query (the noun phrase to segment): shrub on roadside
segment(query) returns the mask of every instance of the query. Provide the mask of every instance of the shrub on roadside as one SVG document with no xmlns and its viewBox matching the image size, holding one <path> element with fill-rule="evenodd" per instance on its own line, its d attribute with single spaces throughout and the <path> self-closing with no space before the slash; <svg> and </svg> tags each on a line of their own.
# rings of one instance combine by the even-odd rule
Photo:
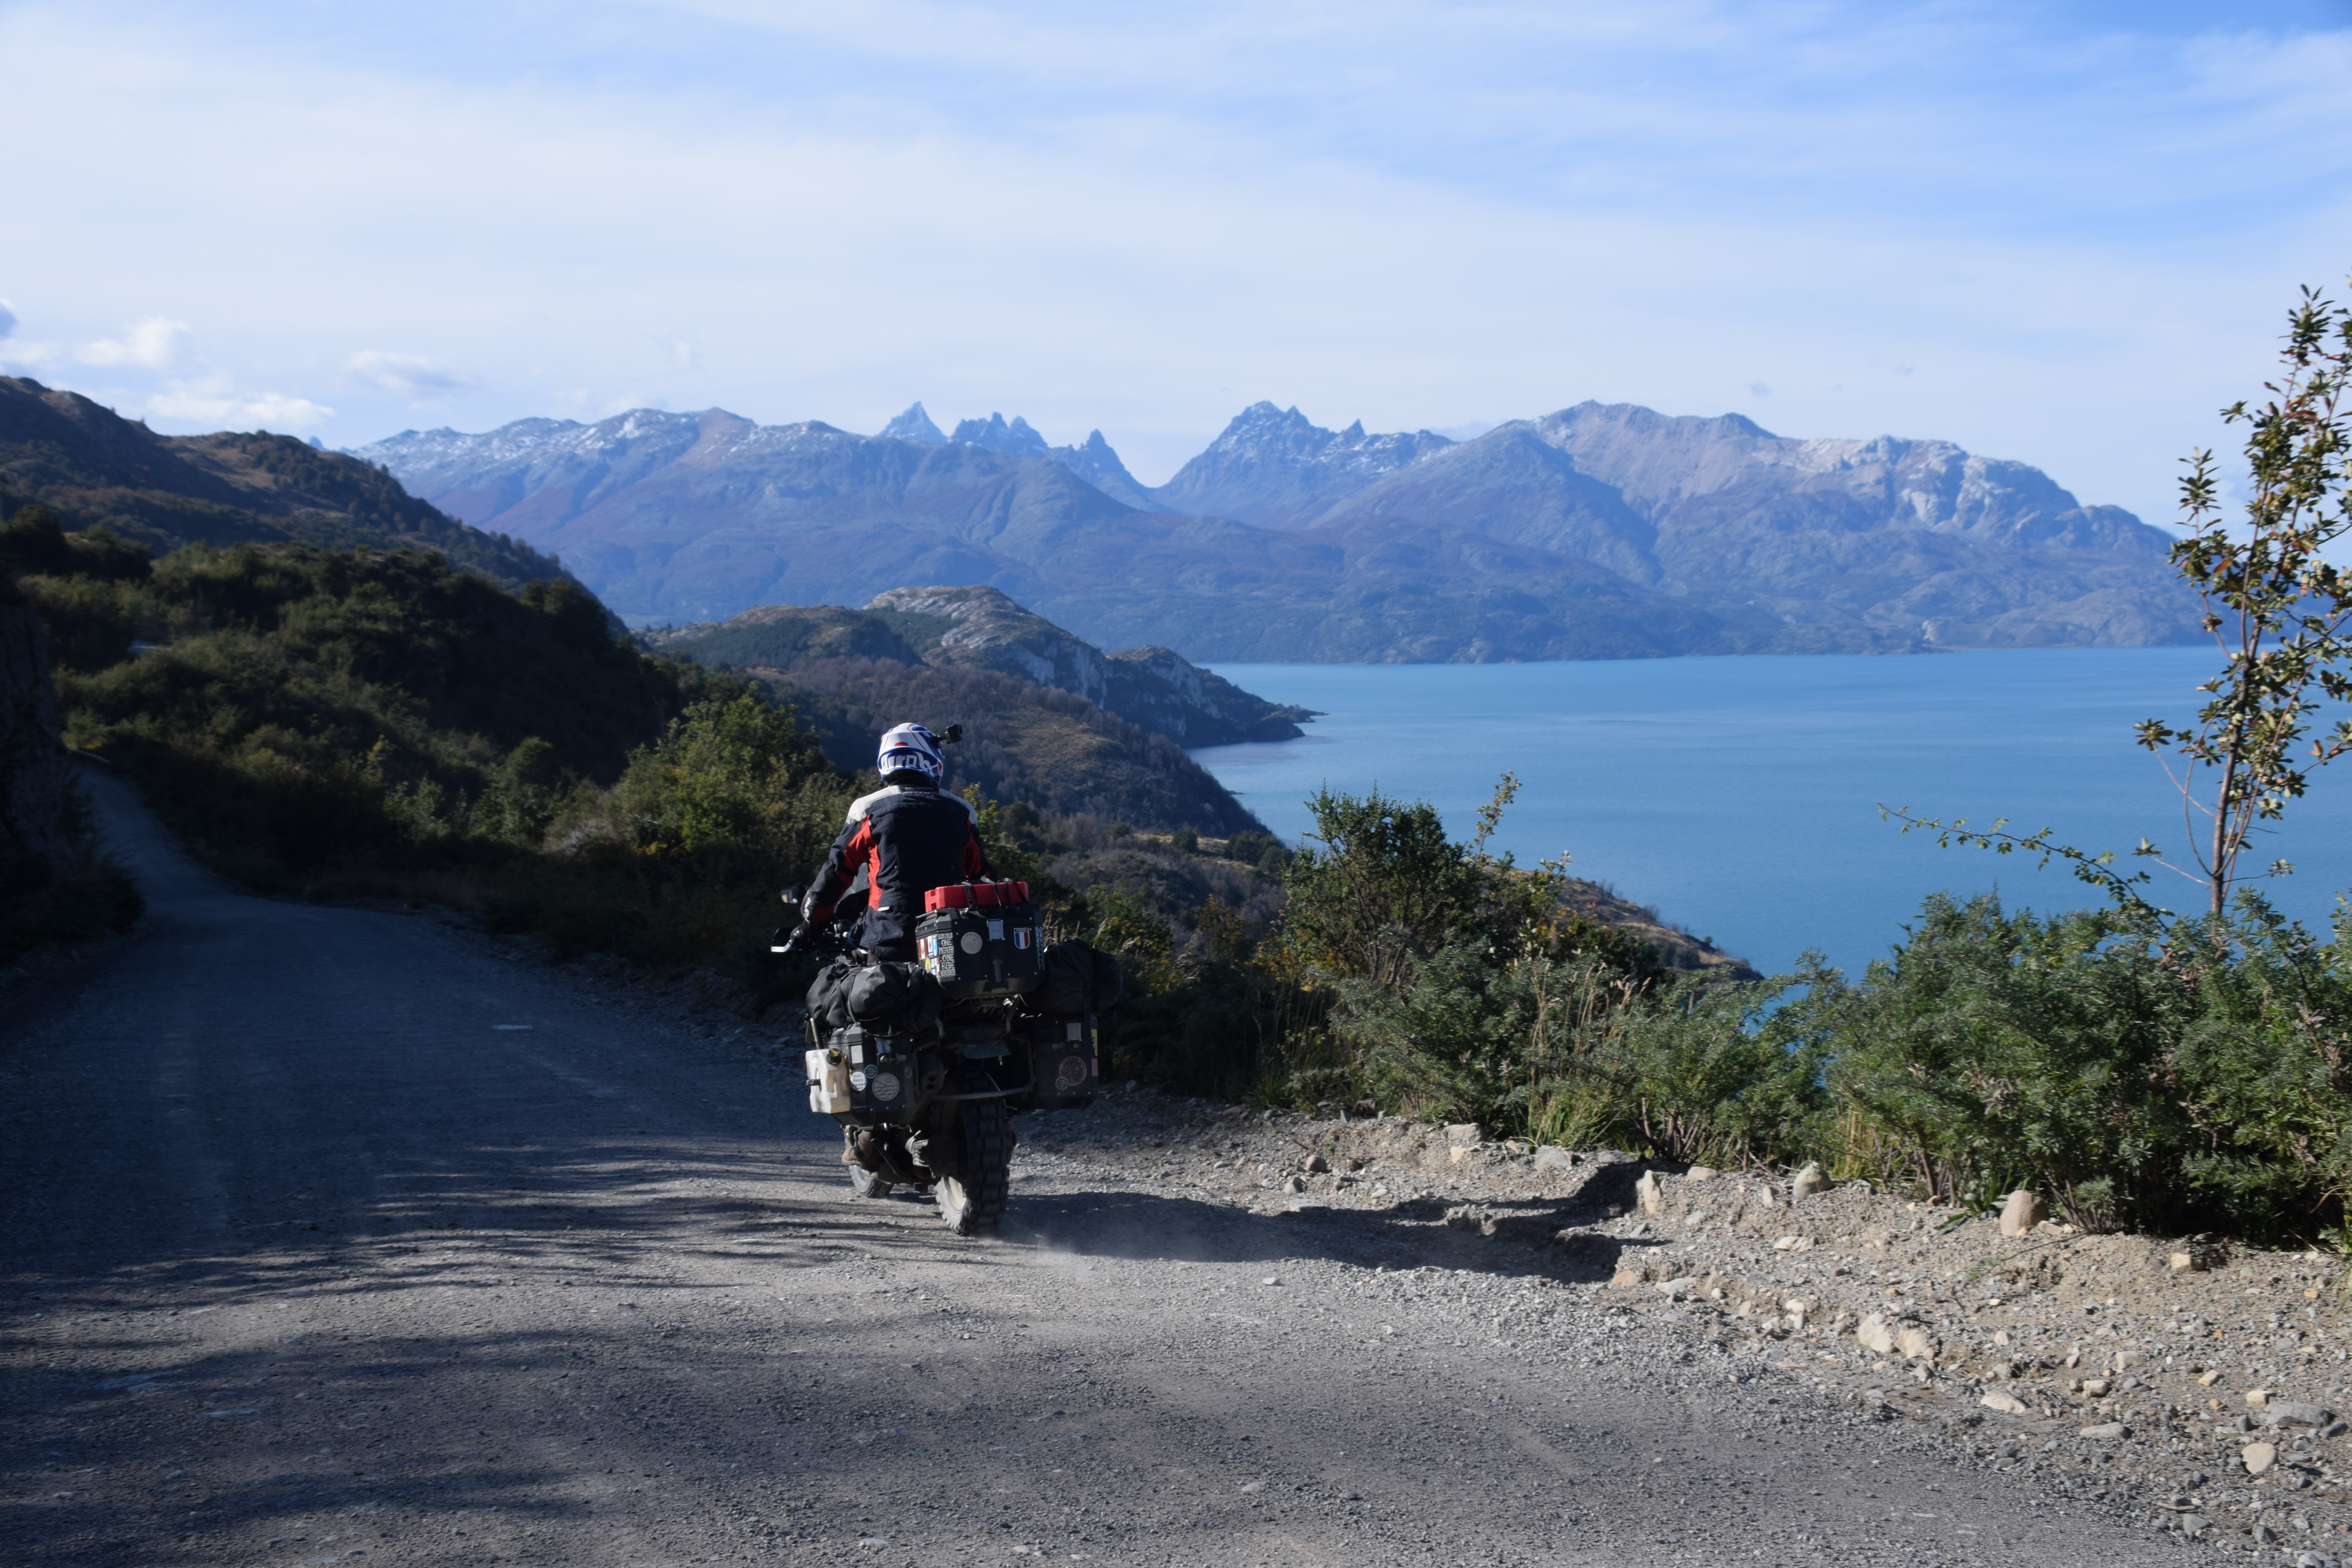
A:
<svg viewBox="0 0 2352 1568">
<path fill-rule="evenodd" d="M 85 942 L 128 931 L 144 911 L 144 900 L 132 879 L 100 848 L 87 801 L 78 786 L 67 793 L 62 826 L 73 858 L 62 867 L 37 860 L 19 864 L 10 879 L 0 879 L 0 967 L 10 963 L 27 952 L 48 944 Z"/>
</svg>

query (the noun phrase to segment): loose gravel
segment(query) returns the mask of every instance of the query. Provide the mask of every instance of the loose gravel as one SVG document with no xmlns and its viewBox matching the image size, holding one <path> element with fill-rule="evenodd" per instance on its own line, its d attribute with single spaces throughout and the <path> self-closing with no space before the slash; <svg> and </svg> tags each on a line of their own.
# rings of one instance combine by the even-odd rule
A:
<svg viewBox="0 0 2352 1568">
<path fill-rule="evenodd" d="M 2305 1426 L 2176 1435 L 2154 1412 L 2246 1391 L 2328 1405 L 2334 1357 L 2326 1296 L 2292 1308 L 2287 1261 L 2222 1258 L 2205 1279 L 2150 1286 L 2238 1294 L 2197 1342 L 2125 1306 L 2129 1241 L 2052 1236 L 2054 1275 L 1959 1278 L 2001 1246 L 1851 1189 L 1789 1205 L 1757 1178 L 1666 1179 L 1658 1214 L 1625 1213 L 1643 1166 L 1605 1153 L 1542 1155 L 1404 1122 L 1268 1118 L 1123 1089 L 1086 1112 L 1021 1117 L 1013 1201 L 999 1237 L 959 1242 L 920 1198 L 853 1199 L 832 1123 L 803 1110 L 790 1021 L 745 1024 L 712 998 L 546 966 L 513 946 L 416 916 L 252 900 L 201 877 L 117 790 L 100 798 L 151 897 L 150 926 L 104 963 L 11 1008 L 0 1043 L 0 1557 L 35 1564 L 883 1563 L 927 1567 L 1021 1559 L 1178 1564 L 2129 1564 L 2221 1553 L 2326 1564 L 2340 1555 L 2335 1438 Z M 1936 1342 L 1932 1359 L 1866 1353 L 1853 1337 L 1867 1313 Z M 2067 1389 L 2093 1368 L 2077 1347 L 2147 1354 L 2100 1397 Z M 2021 1394 L 2022 1415 L 1983 1406 L 1981 1392 Z"/>
</svg>

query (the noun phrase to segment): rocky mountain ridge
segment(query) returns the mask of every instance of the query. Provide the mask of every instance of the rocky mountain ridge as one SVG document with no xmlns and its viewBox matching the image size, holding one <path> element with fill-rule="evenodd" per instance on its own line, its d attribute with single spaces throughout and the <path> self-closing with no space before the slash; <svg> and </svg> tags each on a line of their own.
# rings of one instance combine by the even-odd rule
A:
<svg viewBox="0 0 2352 1568">
<path fill-rule="evenodd" d="M 1928 440 L 1811 441 L 1778 437 L 1737 416 L 1704 420 L 1589 402 L 1455 442 L 1435 434 L 1324 430 L 1295 410 L 1256 403 L 1159 490 L 1139 487 L 1097 431 L 1084 447 L 1054 448 L 1022 417 L 966 420 L 946 437 L 919 403 L 871 438 L 814 422 L 767 428 L 726 413 L 634 412 L 592 426 L 527 420 L 480 436 L 410 431 L 364 450 L 437 505 L 551 547 L 633 620 L 718 620 L 761 603 L 860 603 L 907 582 L 982 583 L 1000 589 L 1100 645 L 1155 643 L 1197 659 L 1487 660 L 2168 642 L 2192 636 L 2195 609 L 2168 567 L 2166 536 L 2116 508 L 2084 507 L 2041 471 Z"/>
<path fill-rule="evenodd" d="M 1012 456 L 1045 458 L 1058 462 L 1116 500 L 1144 510 L 1161 510 L 1150 491 L 1133 478 L 1098 429 L 1093 430 L 1085 443 L 1063 447 L 1049 447 L 1044 437 L 1018 415 L 1008 423 L 1001 413 L 992 413 L 988 419 L 969 418 L 959 423 L 952 436 L 942 435 L 919 401 L 885 426 L 878 437 L 909 440 L 925 445 L 970 445 Z"/>
<path fill-rule="evenodd" d="M 1260 525 L 1277 527 L 1306 525 L 1341 499 L 1453 447 L 1455 443 L 1431 431 L 1368 435 L 1360 420 L 1339 432 L 1315 426 L 1295 405 L 1286 410 L 1264 400 L 1243 410 L 1202 452 L 1190 460 L 1152 496 L 1165 510 L 1199 515 L 1221 515 Z"/>
<path fill-rule="evenodd" d="M 1161 647 L 1106 653 L 986 585 L 898 588 L 879 595 L 861 611 L 836 606 L 762 606 L 728 620 L 640 634 L 646 643 L 675 656 L 783 674 L 825 659 L 852 658 L 986 669 L 1081 697 L 1115 717 L 1190 747 L 1297 738 L 1308 710 L 1267 702 Z"/>
<path fill-rule="evenodd" d="M 2082 644 L 2122 647 L 2188 639 L 2194 623 L 2193 602 L 2171 576 L 2168 537 L 2117 507 L 2085 507 L 2038 468 L 1970 454 L 1947 441 L 1801 440 L 1775 436 L 1738 415 L 1708 419 L 1667 416 L 1636 405 L 1587 403 L 1436 449 L 1351 492 L 1306 523 L 1319 528 L 1390 516 L 1470 530 L 1507 542 L 1593 561 L 1631 582 L 1680 598 L 1727 599 L 1784 619 L 1871 627 L 1946 647 Z"/>
</svg>

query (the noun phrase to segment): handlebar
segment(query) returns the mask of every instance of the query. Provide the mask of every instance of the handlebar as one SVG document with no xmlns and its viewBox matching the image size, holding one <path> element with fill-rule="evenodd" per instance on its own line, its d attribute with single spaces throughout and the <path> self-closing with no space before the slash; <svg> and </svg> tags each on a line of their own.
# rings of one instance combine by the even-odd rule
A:
<svg viewBox="0 0 2352 1568">
<path fill-rule="evenodd" d="M 813 952 L 824 956 L 836 955 L 850 951 L 849 937 L 837 923 L 830 921 L 821 926 L 813 926 L 804 922 L 781 942 L 772 939 L 770 952 L 781 958 L 789 958 L 803 952 Z"/>
</svg>

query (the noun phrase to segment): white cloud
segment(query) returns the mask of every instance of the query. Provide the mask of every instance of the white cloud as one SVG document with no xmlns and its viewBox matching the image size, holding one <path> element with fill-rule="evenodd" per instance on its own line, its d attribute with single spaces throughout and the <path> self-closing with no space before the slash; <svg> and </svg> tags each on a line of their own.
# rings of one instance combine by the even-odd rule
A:
<svg viewBox="0 0 2352 1568">
<path fill-rule="evenodd" d="M 481 383 L 475 376 L 444 368 L 425 356 L 386 351 L 366 350 L 350 355 L 344 366 L 349 374 L 366 385 L 415 403 L 427 403 L 478 389 Z"/>
<path fill-rule="evenodd" d="M 236 387 L 226 376 L 173 383 L 147 400 L 146 412 L 162 419 L 201 425 L 213 428 L 245 427 L 294 431 L 322 424 L 334 416 L 334 409 L 304 398 L 270 391 L 249 391 Z"/>
<path fill-rule="evenodd" d="M 338 387 L 333 441 L 373 439 L 458 372 L 359 343 L 448 346 L 484 384 L 468 420 L 602 412 L 647 401 L 873 429 L 920 385 L 942 406 L 1002 407 L 1050 430 L 1102 429 L 1139 476 L 1164 479 L 1252 395 L 1408 430 L 1465 409 L 1520 417 L 1593 396 L 1697 414 L 1766 407 L 1790 435 L 1930 435 L 2042 465 L 2084 497 L 2168 513 L 2175 460 L 2263 371 L 2294 283 L 2327 280 L 2352 253 L 2352 123 L 2339 112 L 2352 34 L 2248 34 L 2226 44 L 2111 27 L 2044 29 L 2065 7 L 1699 0 L 1260 5 L 1190 0 L 1147 11 L 992 0 L 585 0 L 579 27 L 542 28 L 513 0 L 322 9 L 262 0 L 206 22 L 154 0 L 0 4 L 0 45 L 21 119 L 79 127 L 53 156 L 12 165 L 11 203 L 41 215 L 51 242 L 11 253 L 8 282 L 64 351 L 161 300 L 205 323 L 203 355 L 248 385 Z M 266 153 L 283 177 L 220 186 L 184 180 L 185 166 L 242 167 Z M 134 378 L 133 405 L 187 364 Z"/>
<path fill-rule="evenodd" d="M 9 301 L 0 298 L 0 339 L 5 339 L 13 334 L 18 323 L 18 319 L 14 312 Z"/>
<path fill-rule="evenodd" d="M 183 355 L 190 331 L 186 323 L 158 315 L 147 317 L 132 324 L 118 338 L 99 340 L 83 345 L 75 356 L 87 365 L 124 366 L 160 370 L 168 368 Z"/>
</svg>

